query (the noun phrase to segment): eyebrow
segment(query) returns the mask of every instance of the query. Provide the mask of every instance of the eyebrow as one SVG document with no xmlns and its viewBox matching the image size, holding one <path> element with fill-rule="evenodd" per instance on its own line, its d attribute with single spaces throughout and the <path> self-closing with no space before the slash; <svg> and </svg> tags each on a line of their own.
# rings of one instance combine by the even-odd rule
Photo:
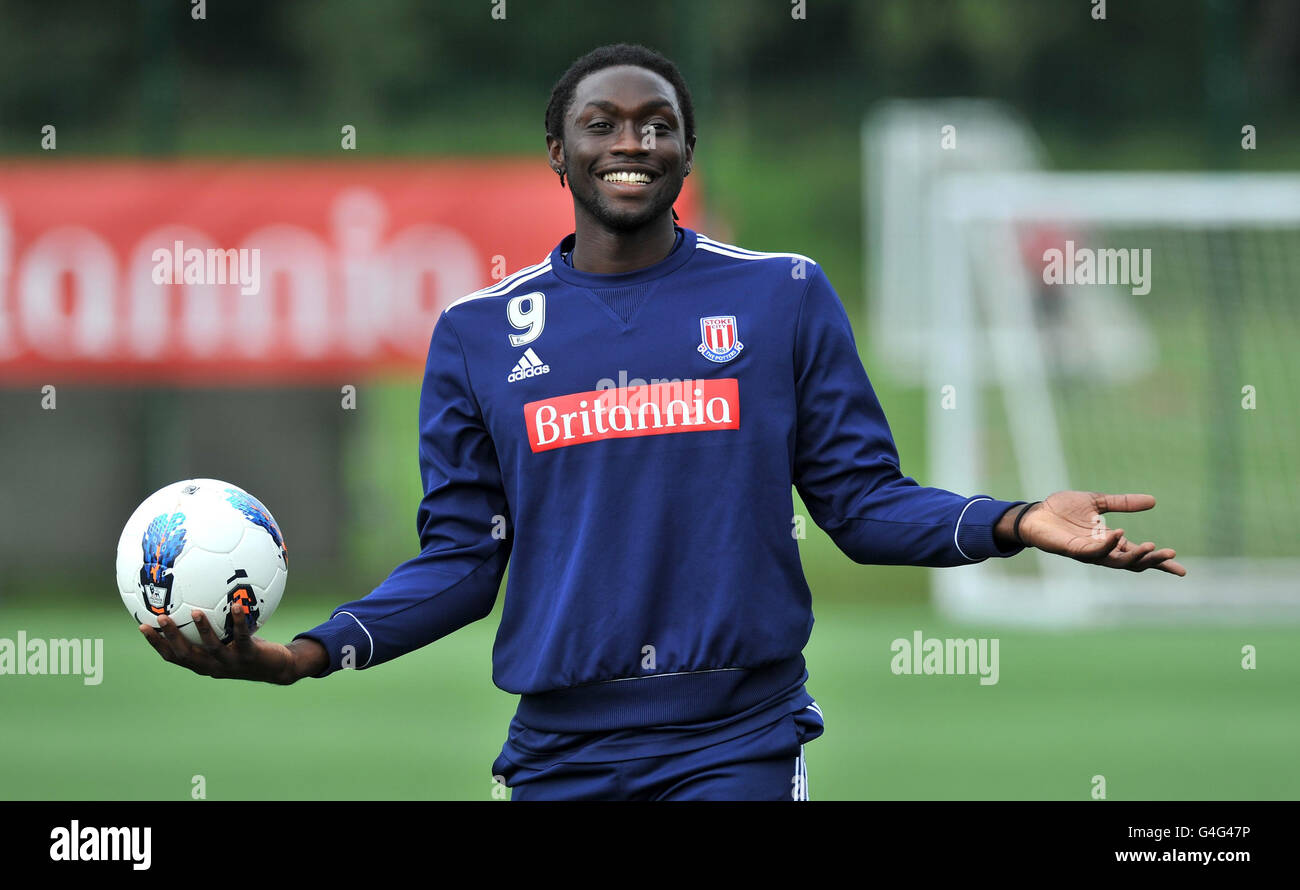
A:
<svg viewBox="0 0 1300 890">
<path fill-rule="evenodd" d="M 620 108 L 617 104 L 604 100 L 592 100 L 587 103 L 579 113 L 584 113 L 589 107 L 594 107 L 612 114 L 620 112 Z M 664 97 L 657 97 L 642 104 L 636 111 L 643 112 L 653 108 L 665 107 L 673 111 L 672 102 Z"/>
</svg>

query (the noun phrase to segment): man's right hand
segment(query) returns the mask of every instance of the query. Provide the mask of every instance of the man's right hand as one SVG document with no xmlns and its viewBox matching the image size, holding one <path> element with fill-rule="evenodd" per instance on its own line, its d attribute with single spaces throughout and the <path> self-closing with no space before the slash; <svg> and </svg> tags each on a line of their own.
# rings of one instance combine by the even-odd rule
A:
<svg viewBox="0 0 1300 890">
<path fill-rule="evenodd" d="M 286 685 L 321 672 L 328 664 L 328 655 L 322 644 L 307 638 L 296 640 L 287 646 L 258 638 L 248 631 L 246 607 L 236 603 L 232 607 L 234 635 L 230 643 L 222 644 L 203 612 L 196 609 L 191 613 L 202 642 L 197 646 L 185 637 L 169 616 L 159 617 L 159 629 L 141 624 L 140 631 L 164 660 L 187 668 L 199 674 L 216 678 L 244 679 Z"/>
</svg>

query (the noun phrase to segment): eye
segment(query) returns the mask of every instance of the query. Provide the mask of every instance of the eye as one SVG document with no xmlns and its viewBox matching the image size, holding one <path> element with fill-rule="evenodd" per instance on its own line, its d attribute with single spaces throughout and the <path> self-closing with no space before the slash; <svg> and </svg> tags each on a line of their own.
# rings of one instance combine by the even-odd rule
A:
<svg viewBox="0 0 1300 890">
<path fill-rule="evenodd" d="M 613 126 L 609 122 L 603 121 L 592 121 L 588 126 L 588 128 L 593 128 L 603 126 Z"/>
</svg>

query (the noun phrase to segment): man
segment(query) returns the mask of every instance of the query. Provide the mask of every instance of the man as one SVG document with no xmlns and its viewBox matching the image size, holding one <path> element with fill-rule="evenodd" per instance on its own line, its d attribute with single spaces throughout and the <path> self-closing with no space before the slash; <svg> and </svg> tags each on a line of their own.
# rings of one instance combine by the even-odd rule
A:
<svg viewBox="0 0 1300 890">
<path fill-rule="evenodd" d="M 822 734 L 821 713 L 807 690 L 803 652 L 814 620 L 792 528 L 794 485 L 817 523 L 858 563 L 956 566 L 1033 547 L 1114 568 L 1185 573 L 1171 550 L 1136 544 L 1098 522 L 1101 513 L 1150 509 L 1152 497 L 1061 491 L 1031 505 L 922 487 L 902 474 L 889 427 L 858 357 L 845 311 L 820 266 L 804 255 L 747 251 L 675 225 L 672 205 L 691 169 L 696 138 L 691 96 L 674 64 L 642 46 L 603 46 L 574 63 L 556 85 L 545 117 L 550 164 L 574 195 L 575 229 L 541 262 L 449 305 L 433 332 L 420 403 L 420 461 L 425 493 L 417 514 L 422 549 L 371 593 L 284 646 L 251 637 L 238 614 L 235 640 L 223 647 L 197 611 L 204 646 L 190 646 L 168 618 L 141 630 L 164 658 L 212 676 L 290 683 L 348 667 L 366 669 L 420 647 L 490 613 L 508 560 L 512 569 L 494 652 L 494 682 L 522 699 L 493 772 L 519 799 L 808 799 L 802 744 Z"/>
</svg>

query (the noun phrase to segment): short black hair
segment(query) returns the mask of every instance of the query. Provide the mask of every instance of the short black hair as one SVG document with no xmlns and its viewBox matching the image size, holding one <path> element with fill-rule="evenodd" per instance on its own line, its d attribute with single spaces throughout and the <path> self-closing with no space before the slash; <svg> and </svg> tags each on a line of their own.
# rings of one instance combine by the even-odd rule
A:
<svg viewBox="0 0 1300 890">
<path fill-rule="evenodd" d="M 563 141 L 564 131 L 564 118 L 572 101 L 574 92 L 579 82 L 589 74 L 612 66 L 629 65 L 644 68 L 660 75 L 672 85 L 676 93 L 682 116 L 687 145 L 691 144 L 695 136 L 694 110 L 690 92 L 677 66 L 670 60 L 656 51 L 638 44 L 619 43 L 598 47 L 575 61 L 554 85 L 545 115 L 546 134 Z"/>
</svg>

